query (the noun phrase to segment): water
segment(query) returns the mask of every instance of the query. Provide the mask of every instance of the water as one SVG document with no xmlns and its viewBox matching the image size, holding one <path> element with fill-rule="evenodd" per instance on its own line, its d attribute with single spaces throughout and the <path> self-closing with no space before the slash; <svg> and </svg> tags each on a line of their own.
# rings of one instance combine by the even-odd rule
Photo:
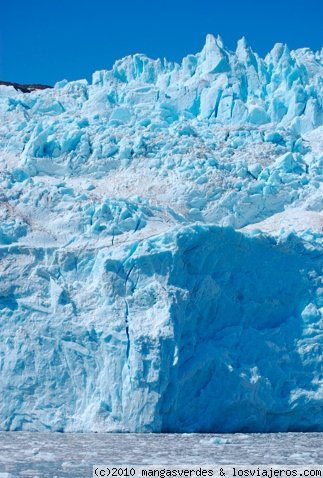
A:
<svg viewBox="0 0 323 478">
<path fill-rule="evenodd" d="M 35 478 L 92 478 L 92 465 L 122 464 L 193 464 L 197 465 L 208 464 L 292 464 L 297 465 L 306 464 L 323 464 L 323 434 L 318 433 L 256 434 L 234 434 L 228 435 L 204 434 L 67 434 L 51 433 L 3 432 L 0 436 L 0 478 L 30 477 Z"/>
</svg>

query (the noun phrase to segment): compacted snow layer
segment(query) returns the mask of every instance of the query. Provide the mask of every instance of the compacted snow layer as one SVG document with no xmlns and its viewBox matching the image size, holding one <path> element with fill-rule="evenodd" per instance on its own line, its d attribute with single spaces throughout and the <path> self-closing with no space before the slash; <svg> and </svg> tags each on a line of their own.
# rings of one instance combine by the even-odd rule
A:
<svg viewBox="0 0 323 478">
<path fill-rule="evenodd" d="M 180 65 L 136 55 L 119 60 L 110 71 L 95 72 L 92 83 L 60 81 L 53 89 L 23 94 L 10 87 L 0 86 L 0 430 L 112 431 L 322 431 L 322 395 L 322 178 L 323 166 L 322 143 L 322 56 L 307 49 L 291 51 L 279 44 L 262 60 L 242 39 L 233 53 L 225 49 L 220 39 L 209 35 L 202 52 L 184 58 Z"/>
</svg>

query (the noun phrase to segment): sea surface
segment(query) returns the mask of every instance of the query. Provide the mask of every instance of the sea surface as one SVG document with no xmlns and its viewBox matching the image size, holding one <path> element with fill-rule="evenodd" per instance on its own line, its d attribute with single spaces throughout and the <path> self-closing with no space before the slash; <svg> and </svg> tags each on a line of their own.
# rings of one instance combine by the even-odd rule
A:
<svg viewBox="0 0 323 478">
<path fill-rule="evenodd" d="M 224 435 L 212 434 L 76 434 L 13 432 L 0 432 L 0 478 L 32 477 L 37 478 L 92 478 L 92 465 L 127 464 L 199 465 L 208 464 L 235 464 L 262 465 L 269 464 L 300 465 L 323 464 L 323 433 L 232 434 Z"/>
</svg>

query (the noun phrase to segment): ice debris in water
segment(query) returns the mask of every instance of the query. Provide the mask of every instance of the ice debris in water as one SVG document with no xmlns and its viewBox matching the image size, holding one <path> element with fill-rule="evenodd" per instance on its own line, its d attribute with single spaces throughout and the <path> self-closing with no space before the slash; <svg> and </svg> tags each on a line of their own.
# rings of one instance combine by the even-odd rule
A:
<svg viewBox="0 0 323 478">
<path fill-rule="evenodd" d="M 305 48 L 293 51 L 280 43 L 262 60 L 242 38 L 233 53 L 225 48 L 221 39 L 208 35 L 202 52 L 184 58 L 181 65 L 136 54 L 117 61 L 111 70 L 95 72 L 91 85 L 86 80 L 57 83 L 54 88 L 25 94 L 0 85 L 0 257 L 0 394 L 0 426 L 1 430 L 238 432 L 322 430 L 322 201 L 323 143 L 322 82 L 322 53 Z"/>
<path fill-rule="evenodd" d="M 214 437 L 207 439 L 201 439 L 200 442 L 201 444 L 210 445 L 223 445 L 230 444 L 233 442 L 228 438 L 226 438 L 222 436 L 214 436 Z"/>
</svg>

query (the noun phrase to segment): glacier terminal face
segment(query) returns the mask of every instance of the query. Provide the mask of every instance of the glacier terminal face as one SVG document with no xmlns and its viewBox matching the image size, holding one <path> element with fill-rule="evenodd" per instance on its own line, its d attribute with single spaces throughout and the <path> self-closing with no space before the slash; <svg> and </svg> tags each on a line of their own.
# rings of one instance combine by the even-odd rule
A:
<svg viewBox="0 0 323 478">
<path fill-rule="evenodd" d="M 111 70 L 95 72 L 91 85 L 86 80 L 57 83 L 54 88 L 24 94 L 9 86 L 0 86 L 0 430 L 46 431 L 220 432 L 323 431 L 322 341 L 323 307 L 323 212 L 323 165 L 322 54 L 305 48 L 293 51 L 278 43 L 263 60 L 249 47 L 245 39 L 239 41 L 235 52 L 228 51 L 220 38 L 209 35 L 201 52 L 184 58 L 181 64 L 149 59 L 142 53 L 117 61 Z"/>
</svg>

